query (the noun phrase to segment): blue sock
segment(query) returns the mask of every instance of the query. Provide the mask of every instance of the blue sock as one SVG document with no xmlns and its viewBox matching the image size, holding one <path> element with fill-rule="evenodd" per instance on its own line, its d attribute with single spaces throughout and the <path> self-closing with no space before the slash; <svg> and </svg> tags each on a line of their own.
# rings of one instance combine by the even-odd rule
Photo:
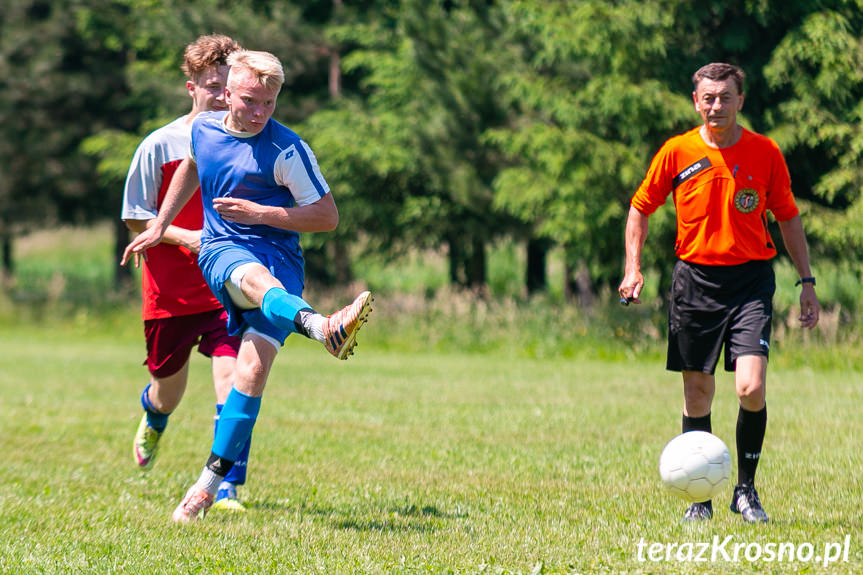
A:
<svg viewBox="0 0 863 575">
<path fill-rule="evenodd" d="M 268 290 L 264 296 L 261 306 L 261 310 L 264 316 L 277 327 L 295 333 L 304 334 L 304 330 L 297 317 L 299 311 L 304 310 L 311 310 L 311 306 L 299 297 L 289 294 L 286 290 L 276 287 Z"/>
<path fill-rule="evenodd" d="M 165 414 L 158 411 L 151 403 L 148 396 L 148 392 L 151 386 L 151 383 L 147 383 L 149 384 L 145 387 L 141 396 L 141 404 L 146 413 L 148 426 L 161 433 L 165 430 L 168 422 L 169 414 Z"/>
<path fill-rule="evenodd" d="M 213 443 L 212 453 L 219 457 L 232 462 L 236 461 L 251 436 L 261 405 L 261 397 L 253 397 L 240 392 L 236 389 L 232 389 L 221 411 L 220 416 Z"/>
<path fill-rule="evenodd" d="M 224 480 L 226 482 L 235 485 L 244 485 L 246 480 L 246 473 L 251 441 L 251 436 L 250 436 Z M 217 432 L 221 413 L 223 406 L 222 404 L 216 404 L 216 411 L 217 415 L 214 419 L 214 437 Z"/>
<path fill-rule="evenodd" d="M 216 492 L 215 500 L 218 501 L 222 499 L 238 499 L 236 485 L 230 482 L 226 479 L 219 484 L 217 494 Z"/>
</svg>

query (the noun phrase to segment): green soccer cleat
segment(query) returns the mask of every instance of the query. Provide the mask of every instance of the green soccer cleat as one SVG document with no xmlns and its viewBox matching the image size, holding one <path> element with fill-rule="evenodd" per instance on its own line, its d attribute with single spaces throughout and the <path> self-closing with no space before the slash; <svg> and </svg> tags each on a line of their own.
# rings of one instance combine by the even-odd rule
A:
<svg viewBox="0 0 863 575">
<path fill-rule="evenodd" d="M 133 445 L 133 450 L 136 461 L 139 467 L 143 470 L 149 470 L 152 466 L 155 460 L 158 449 L 159 440 L 162 434 L 148 425 L 146 413 L 141 420 L 136 433 Z"/>
<path fill-rule="evenodd" d="M 366 321 L 371 311 L 371 304 L 373 298 L 370 292 L 364 291 L 349 305 L 334 313 L 326 318 L 323 325 L 323 331 L 326 349 L 338 359 L 345 360 L 351 355 L 356 344 L 356 334 Z"/>
<path fill-rule="evenodd" d="M 212 509 L 216 510 L 232 512 L 244 512 L 248 509 L 236 498 L 223 498 L 218 500 L 213 504 Z"/>
<path fill-rule="evenodd" d="M 235 485 L 224 482 L 220 485 L 215 501 L 211 509 L 233 512 L 242 512 L 246 511 L 246 507 L 238 500 L 237 489 Z"/>
</svg>

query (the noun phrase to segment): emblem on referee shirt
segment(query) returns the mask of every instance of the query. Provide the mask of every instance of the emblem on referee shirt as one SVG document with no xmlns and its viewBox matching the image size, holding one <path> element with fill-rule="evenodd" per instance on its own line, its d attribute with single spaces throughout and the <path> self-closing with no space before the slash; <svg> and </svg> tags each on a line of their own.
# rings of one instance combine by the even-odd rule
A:
<svg viewBox="0 0 863 575">
<path fill-rule="evenodd" d="M 739 190 L 735 195 L 734 200 L 734 205 L 737 210 L 742 213 L 749 213 L 753 211 L 758 207 L 759 201 L 759 197 L 757 191 L 750 188 Z"/>
</svg>

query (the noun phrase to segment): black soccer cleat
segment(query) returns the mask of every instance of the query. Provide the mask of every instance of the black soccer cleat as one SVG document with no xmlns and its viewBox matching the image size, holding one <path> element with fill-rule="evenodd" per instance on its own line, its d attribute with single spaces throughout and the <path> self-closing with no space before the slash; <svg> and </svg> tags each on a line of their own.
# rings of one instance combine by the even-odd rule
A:
<svg viewBox="0 0 863 575">
<path fill-rule="evenodd" d="M 709 501 L 692 503 L 690 507 L 687 510 L 683 518 L 683 522 L 693 522 L 704 521 L 712 519 L 713 514 L 711 501 Z"/>
<path fill-rule="evenodd" d="M 761 504 L 759 496 L 754 486 L 750 484 L 736 485 L 730 506 L 730 510 L 735 513 L 740 513 L 746 523 L 766 523 L 769 519 Z"/>
</svg>

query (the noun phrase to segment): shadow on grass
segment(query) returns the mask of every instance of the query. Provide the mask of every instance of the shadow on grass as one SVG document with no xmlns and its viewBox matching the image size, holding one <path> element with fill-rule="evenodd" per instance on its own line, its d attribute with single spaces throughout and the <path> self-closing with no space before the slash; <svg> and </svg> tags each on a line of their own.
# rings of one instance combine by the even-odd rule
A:
<svg viewBox="0 0 863 575">
<path fill-rule="evenodd" d="M 370 510 L 366 517 L 359 517 L 364 514 L 355 509 L 350 510 L 311 504 L 292 505 L 278 502 L 260 502 L 250 506 L 257 510 L 280 512 L 293 512 L 300 516 L 309 515 L 330 523 L 338 529 L 368 532 L 406 532 L 429 533 L 440 529 L 444 521 L 468 517 L 467 512 L 458 511 L 454 513 L 443 511 L 432 505 L 423 506 L 414 504 L 390 507 L 388 509 Z M 368 515 L 377 515 L 377 517 L 368 517 Z"/>
</svg>

